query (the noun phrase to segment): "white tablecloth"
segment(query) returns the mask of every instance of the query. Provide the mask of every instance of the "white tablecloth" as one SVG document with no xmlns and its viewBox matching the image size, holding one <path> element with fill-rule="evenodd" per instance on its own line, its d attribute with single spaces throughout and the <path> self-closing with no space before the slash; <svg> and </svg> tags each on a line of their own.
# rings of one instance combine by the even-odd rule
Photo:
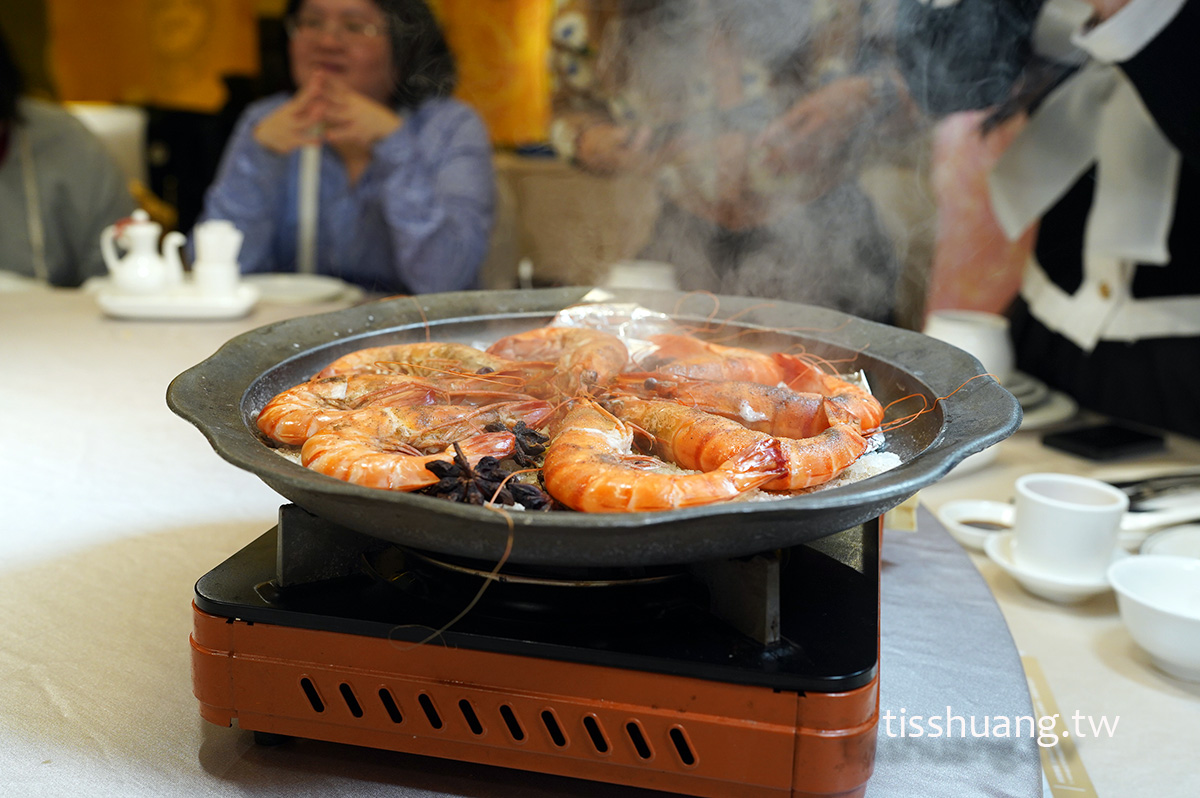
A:
<svg viewBox="0 0 1200 798">
<path fill-rule="evenodd" d="M 4 416 L 0 472 L 0 794 L 19 796 L 113 795 L 446 796 L 632 795 L 642 791 L 309 741 L 268 749 L 255 747 L 248 732 L 215 727 L 201 720 L 191 693 L 189 637 L 193 586 L 197 578 L 274 525 L 281 498 L 255 478 L 220 459 L 195 428 L 170 412 L 163 397 L 171 379 L 244 330 L 284 318 L 333 308 L 261 304 L 247 319 L 230 322 L 136 322 L 105 319 L 85 292 L 55 290 L 0 294 L 0 411 Z M 1030 711 L 1005 617 L 1021 649 L 1039 657 L 1061 706 L 1121 716 L 1119 732 L 1109 740 L 1088 740 L 1081 753 L 1102 796 L 1200 794 L 1185 740 L 1200 727 L 1200 691 L 1155 672 L 1122 631 L 1111 596 L 1068 609 L 1026 596 L 980 557 L 974 559 L 999 598 L 1003 619 L 970 559 L 925 512 L 917 533 L 887 531 L 884 549 L 881 711 L 930 710 L 948 702 L 965 714 Z M 889 737 L 880 727 L 878 766 L 867 795 L 1038 795 L 1036 749 L 1006 741 L 965 741 L 942 747 Z M 1014 474 L 1048 464 L 1030 455 L 1031 441 L 1007 441 L 995 467 L 926 490 L 933 504 L 959 494 L 1005 499 Z"/>
</svg>

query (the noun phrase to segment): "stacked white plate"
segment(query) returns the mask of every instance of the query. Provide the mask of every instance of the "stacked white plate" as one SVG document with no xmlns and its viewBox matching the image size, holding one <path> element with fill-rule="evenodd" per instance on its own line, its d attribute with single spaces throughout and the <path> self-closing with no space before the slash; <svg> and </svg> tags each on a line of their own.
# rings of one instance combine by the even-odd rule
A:
<svg viewBox="0 0 1200 798">
<path fill-rule="evenodd" d="M 1057 424 L 1074 416 L 1078 410 L 1076 402 L 1067 395 L 1050 388 L 1041 380 L 1021 372 L 1015 372 L 1004 384 L 1005 388 L 1010 391 L 1020 404 L 1024 415 L 1020 430 L 1037 430 Z"/>
</svg>

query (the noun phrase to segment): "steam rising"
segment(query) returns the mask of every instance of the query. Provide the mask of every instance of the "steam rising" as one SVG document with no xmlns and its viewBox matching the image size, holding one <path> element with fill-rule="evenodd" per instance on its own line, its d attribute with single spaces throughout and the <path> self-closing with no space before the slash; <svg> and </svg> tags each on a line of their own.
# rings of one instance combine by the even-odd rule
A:
<svg viewBox="0 0 1200 798">
<path fill-rule="evenodd" d="M 606 25 L 592 73 L 582 75 L 587 93 L 603 102 L 613 120 L 653 130 L 651 145 L 660 157 L 654 173 L 665 207 L 640 258 L 674 263 L 683 289 L 756 296 L 825 305 L 868 318 L 891 319 L 898 295 L 921 293 L 921 285 L 902 285 L 903 264 L 927 260 L 933 213 L 922 181 L 927 127 L 900 102 L 890 38 L 896 19 L 878 2 L 864 18 L 857 17 L 858 2 L 782 0 L 618 0 L 599 7 L 621 13 L 620 25 Z M 758 140 L 771 124 L 818 91 L 829 101 L 807 118 L 869 101 L 872 108 L 853 127 L 826 140 L 806 167 L 781 173 Z M 605 13 L 590 15 L 589 24 L 602 25 Z"/>
</svg>

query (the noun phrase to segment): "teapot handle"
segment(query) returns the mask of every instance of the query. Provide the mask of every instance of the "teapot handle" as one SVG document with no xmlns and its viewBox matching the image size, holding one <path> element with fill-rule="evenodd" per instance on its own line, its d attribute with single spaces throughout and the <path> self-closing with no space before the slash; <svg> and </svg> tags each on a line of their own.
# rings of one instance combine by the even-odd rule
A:
<svg viewBox="0 0 1200 798">
<path fill-rule="evenodd" d="M 181 259 L 180 250 L 187 240 L 183 232 L 173 231 L 166 234 L 163 240 L 163 258 L 166 265 L 167 279 L 168 284 L 177 285 L 183 283 L 183 268 Z"/>
<path fill-rule="evenodd" d="M 101 252 L 105 265 L 110 273 L 115 273 L 120 260 L 114 243 L 116 234 L 116 225 L 110 225 L 101 232 L 100 242 Z"/>
</svg>

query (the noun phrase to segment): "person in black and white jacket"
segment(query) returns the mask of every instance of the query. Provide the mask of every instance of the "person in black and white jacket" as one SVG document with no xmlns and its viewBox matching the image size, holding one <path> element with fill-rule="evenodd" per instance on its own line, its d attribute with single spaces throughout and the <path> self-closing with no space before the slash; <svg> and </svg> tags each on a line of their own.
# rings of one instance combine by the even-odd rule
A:
<svg viewBox="0 0 1200 798">
<path fill-rule="evenodd" d="M 1200 438 L 1200 262 L 1200 84 L 1193 76 L 1194 47 L 1200 28 L 1200 3 L 1179 0 L 900 0 L 896 34 L 902 70 L 914 101 L 935 115 L 990 107 L 993 121 L 1012 113 L 1029 113 L 1029 122 L 995 166 L 989 181 L 993 209 L 1007 235 L 1014 239 L 1037 223 L 1036 249 L 1023 274 L 1021 295 L 1010 312 L 1018 368 L 1075 397 L 1085 408 Z"/>
</svg>

